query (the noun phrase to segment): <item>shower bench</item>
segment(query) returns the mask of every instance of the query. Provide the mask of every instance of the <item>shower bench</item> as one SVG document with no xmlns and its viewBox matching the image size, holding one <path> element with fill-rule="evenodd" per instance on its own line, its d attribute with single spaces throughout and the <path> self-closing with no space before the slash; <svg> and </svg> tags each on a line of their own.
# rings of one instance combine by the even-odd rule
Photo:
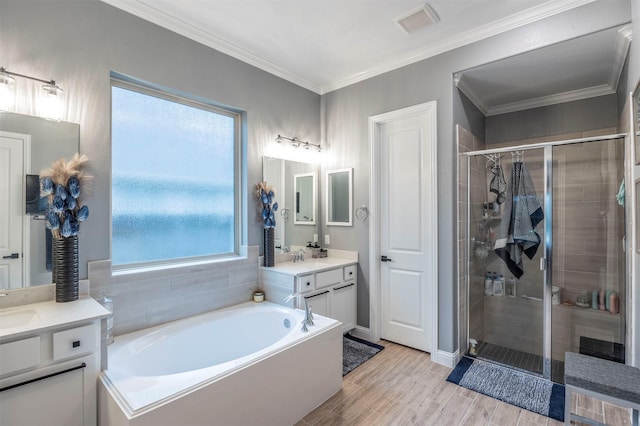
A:
<svg viewBox="0 0 640 426">
<path fill-rule="evenodd" d="M 578 393 L 623 407 L 632 409 L 632 426 L 638 426 L 638 419 L 640 408 L 640 369 L 620 363 L 571 352 L 565 352 L 565 372 L 564 376 L 565 384 L 565 425 L 569 425 L 572 420 L 594 425 L 605 425 L 594 420 L 571 413 L 571 399 L 572 393 Z"/>
</svg>

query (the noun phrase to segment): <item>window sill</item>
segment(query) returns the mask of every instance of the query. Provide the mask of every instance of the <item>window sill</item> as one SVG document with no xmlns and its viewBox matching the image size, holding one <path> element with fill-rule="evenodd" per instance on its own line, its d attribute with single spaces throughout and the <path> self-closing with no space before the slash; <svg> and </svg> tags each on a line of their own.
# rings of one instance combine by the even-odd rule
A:
<svg viewBox="0 0 640 426">
<path fill-rule="evenodd" d="M 223 257 L 211 259 L 196 260 L 180 262 L 169 262 L 162 264 L 147 265 L 134 267 L 124 267 L 112 269 L 112 276 L 119 282 L 133 281 L 143 279 L 150 279 L 158 276 L 167 277 L 207 271 L 230 265 L 235 263 L 248 261 L 250 257 L 243 249 L 243 253 L 236 255 L 231 255 Z"/>
</svg>

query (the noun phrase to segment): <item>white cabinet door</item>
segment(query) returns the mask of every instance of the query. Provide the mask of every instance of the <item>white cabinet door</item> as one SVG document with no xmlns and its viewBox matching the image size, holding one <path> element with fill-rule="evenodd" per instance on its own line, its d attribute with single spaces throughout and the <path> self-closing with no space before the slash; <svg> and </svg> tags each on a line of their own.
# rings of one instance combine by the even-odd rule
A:
<svg viewBox="0 0 640 426">
<path fill-rule="evenodd" d="M 316 314 L 328 317 L 330 317 L 329 303 L 330 299 L 330 290 L 325 290 L 305 297 L 308 303 L 313 314 Z"/>
<path fill-rule="evenodd" d="M 356 327 L 356 285 L 354 281 L 333 287 L 333 291 L 331 301 L 331 317 L 343 323 L 343 333 L 346 333 Z"/>
<path fill-rule="evenodd" d="M 82 358 L 71 364 L 61 365 L 39 369 L 33 372 L 22 374 L 0 382 L 0 424 L 16 426 L 23 425 L 84 425 L 95 424 L 95 419 L 85 419 L 85 392 L 84 385 L 86 368 L 74 368 L 82 365 Z M 29 381 L 39 378 L 43 379 L 31 382 Z"/>
</svg>

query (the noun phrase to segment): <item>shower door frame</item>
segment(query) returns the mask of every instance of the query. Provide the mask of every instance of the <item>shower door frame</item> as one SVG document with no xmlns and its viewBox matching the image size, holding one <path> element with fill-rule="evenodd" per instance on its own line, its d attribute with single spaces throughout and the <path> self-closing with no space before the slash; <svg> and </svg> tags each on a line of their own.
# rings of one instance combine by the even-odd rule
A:
<svg viewBox="0 0 640 426">
<path fill-rule="evenodd" d="M 553 187 L 553 147 L 575 144 L 621 139 L 625 144 L 628 135 L 623 133 L 593 137 L 572 139 L 506 147 L 465 152 L 460 154 L 467 157 L 467 213 L 465 247 L 467 256 L 465 285 L 467 289 L 467 310 L 470 305 L 469 297 L 470 279 L 469 273 L 471 257 L 470 244 L 471 192 L 469 182 L 471 174 L 471 157 L 486 156 L 490 154 L 510 153 L 516 151 L 527 151 L 535 149 L 543 149 L 544 175 L 544 233 L 543 242 L 544 250 L 540 266 L 544 273 L 543 298 L 543 378 L 551 381 L 552 340 L 551 303 L 553 281 L 552 277 L 553 237 L 553 205 L 552 201 Z M 464 341 L 469 341 L 469 316 L 468 314 Z M 626 314 L 624 330 L 627 335 L 629 313 L 625 310 Z M 627 274 L 625 274 L 625 292 L 628 292 Z M 626 157 L 622 164 L 627 167 Z M 628 262 L 625 262 L 625 269 L 629 268 Z M 627 173 L 625 173 L 625 185 L 627 178 Z"/>
</svg>

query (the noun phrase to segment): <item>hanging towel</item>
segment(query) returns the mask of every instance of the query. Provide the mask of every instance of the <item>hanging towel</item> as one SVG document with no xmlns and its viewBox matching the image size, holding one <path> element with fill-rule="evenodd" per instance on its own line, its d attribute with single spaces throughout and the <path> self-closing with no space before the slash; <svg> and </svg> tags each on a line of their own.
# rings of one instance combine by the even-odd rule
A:
<svg viewBox="0 0 640 426">
<path fill-rule="evenodd" d="M 532 180 L 524 163 L 515 161 L 512 166 L 511 179 L 507 187 L 503 218 L 497 231 L 494 250 L 497 255 L 504 260 L 512 274 L 519 279 L 524 274 L 522 259 L 523 253 L 532 260 L 540 243 L 541 239 L 535 228 L 544 218 L 542 207 L 536 195 Z"/>
<path fill-rule="evenodd" d="M 497 204 L 502 204 L 505 199 L 505 192 L 507 188 L 507 184 L 504 177 L 502 167 L 499 165 L 495 165 L 491 170 L 494 175 L 490 183 L 490 192 L 496 193 L 496 200 Z"/>
<path fill-rule="evenodd" d="M 619 191 L 616 196 L 617 203 L 621 206 L 624 206 L 625 200 L 625 189 L 624 180 L 620 183 Z"/>
</svg>

